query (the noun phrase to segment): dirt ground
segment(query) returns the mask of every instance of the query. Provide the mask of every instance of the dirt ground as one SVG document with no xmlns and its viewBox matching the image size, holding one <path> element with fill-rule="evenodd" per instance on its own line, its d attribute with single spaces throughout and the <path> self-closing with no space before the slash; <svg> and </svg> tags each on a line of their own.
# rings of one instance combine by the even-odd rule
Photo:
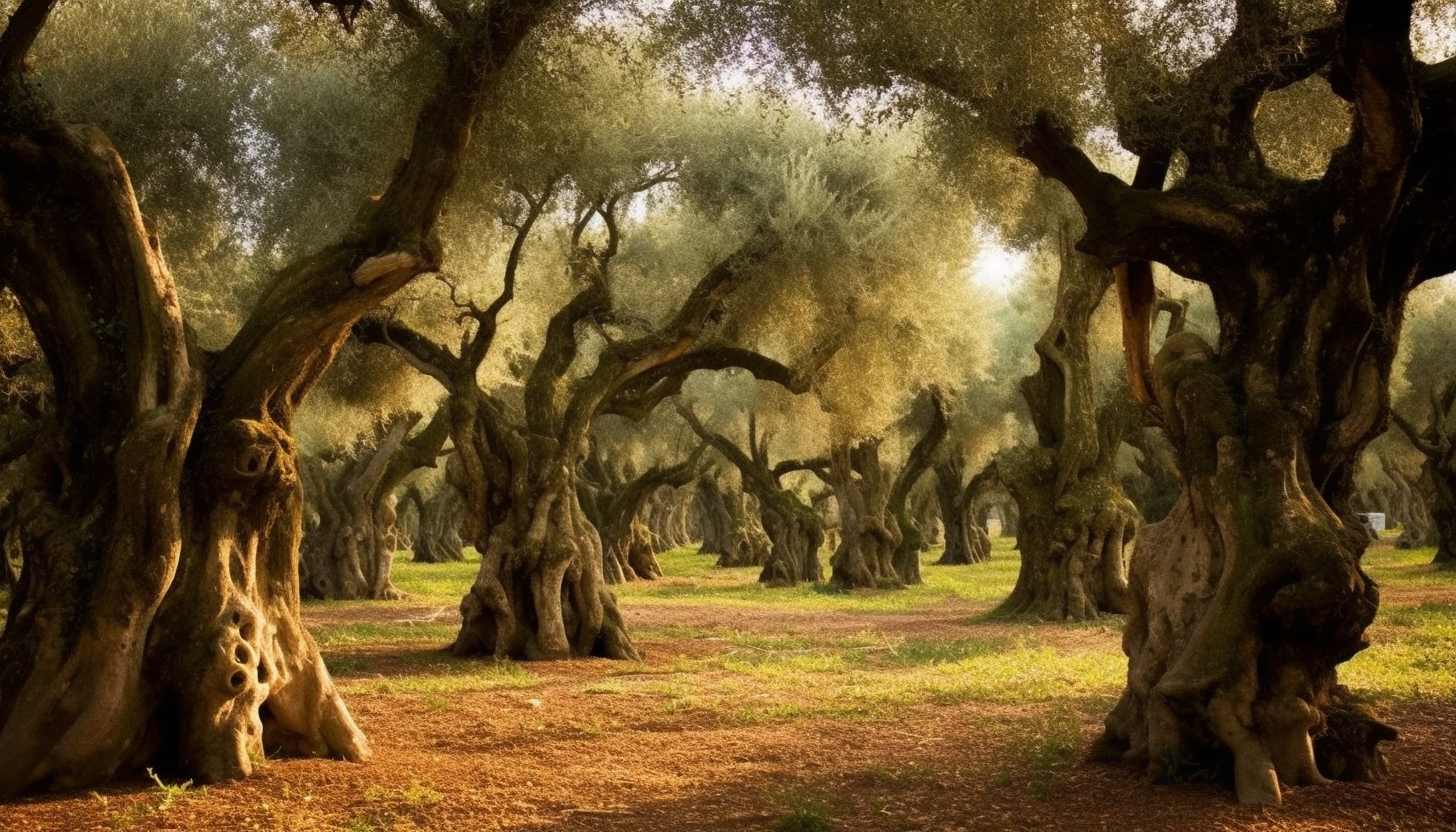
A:
<svg viewBox="0 0 1456 832">
<path fill-rule="evenodd" d="M 314 760 L 274 760 L 260 775 L 243 782 L 170 795 L 149 782 L 126 783 L 97 792 L 38 797 L 0 808 L 2 831 L 114 829 L 219 830 L 587 830 L 645 832 L 688 830 L 889 830 L 1287 830 L 1373 832 L 1377 830 L 1456 830 L 1456 704 L 1444 702 L 1386 709 L 1403 738 L 1388 749 L 1393 776 L 1380 784 L 1345 784 L 1289 790 L 1284 807 L 1243 809 L 1221 785 L 1150 786 L 1129 768 L 1080 762 L 1043 771 L 1025 757 L 1025 725 L 1046 707 L 968 702 L 912 707 L 890 719 L 805 718 L 747 724 L 707 710 L 666 711 L 640 694 L 597 695 L 618 664 L 594 660 L 531 665 L 532 687 L 427 696 L 353 692 L 347 702 L 373 743 L 375 758 L 364 765 Z M 847 614 L 642 605 L 625 609 L 631 623 L 646 633 L 671 625 L 781 634 L 802 625 L 820 634 L 864 632 L 866 618 Z M 927 614 L 874 616 L 875 630 L 930 639 L 993 635 L 994 624 L 968 622 L 969 609 L 951 604 Z M 704 657 L 731 648 L 721 640 L 659 637 L 639 640 L 652 657 Z M 1056 629 L 1055 639 L 1117 641 L 1116 632 L 1096 627 Z M 396 607 L 380 608 L 381 617 L 450 620 L 449 612 Z M 1097 734 L 1100 714 L 1077 712 L 1083 747 Z M 389 648 L 373 647 L 371 671 L 389 672 Z M 314 607 L 307 616 L 318 623 L 338 620 L 338 610 Z M 669 674 L 671 668 L 656 660 L 643 672 Z"/>
</svg>

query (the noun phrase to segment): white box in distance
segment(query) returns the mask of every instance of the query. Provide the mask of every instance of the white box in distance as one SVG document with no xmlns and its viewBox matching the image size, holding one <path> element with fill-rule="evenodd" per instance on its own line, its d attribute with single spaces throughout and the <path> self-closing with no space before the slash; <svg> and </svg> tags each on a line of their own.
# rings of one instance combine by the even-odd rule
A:
<svg viewBox="0 0 1456 832">
<path fill-rule="evenodd" d="M 1374 532 L 1378 533 L 1383 532 L 1386 528 L 1386 515 L 1383 513 L 1360 513 L 1358 516 L 1364 524 L 1371 528 Z"/>
</svg>

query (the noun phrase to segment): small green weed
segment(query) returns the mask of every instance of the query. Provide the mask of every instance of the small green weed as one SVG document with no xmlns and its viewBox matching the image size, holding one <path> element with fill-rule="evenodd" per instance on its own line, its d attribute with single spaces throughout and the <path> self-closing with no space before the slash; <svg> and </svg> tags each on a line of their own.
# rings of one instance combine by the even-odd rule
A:
<svg viewBox="0 0 1456 832">
<path fill-rule="evenodd" d="M 170 785 L 164 782 L 151 768 L 147 768 L 146 773 L 155 784 L 161 795 L 154 807 L 157 812 L 165 812 L 172 808 L 179 800 L 193 796 L 192 787 L 194 781 L 188 780 L 178 785 Z"/>
<path fill-rule="evenodd" d="M 774 820 L 771 828 L 776 832 L 825 832 L 832 829 L 833 808 L 829 804 L 805 794 L 791 792 L 782 799 L 787 806 L 786 811 Z"/>
<path fill-rule="evenodd" d="M 430 828 L 430 809 L 443 801 L 443 796 L 435 790 L 416 781 L 407 788 L 390 788 L 371 787 L 364 792 L 364 799 L 369 805 L 367 809 L 353 816 L 345 825 L 346 832 L 391 832 L 400 820 L 408 820 L 411 828 Z"/>
</svg>

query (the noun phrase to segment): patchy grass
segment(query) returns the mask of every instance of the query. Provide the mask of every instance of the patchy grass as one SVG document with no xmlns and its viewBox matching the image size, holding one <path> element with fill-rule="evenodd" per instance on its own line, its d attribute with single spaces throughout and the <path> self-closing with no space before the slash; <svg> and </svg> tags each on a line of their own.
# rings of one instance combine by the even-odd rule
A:
<svg viewBox="0 0 1456 832">
<path fill-rule="evenodd" d="M 1427 698 L 1456 699 L 1456 603 L 1425 603 L 1418 606 L 1383 605 L 1373 626 L 1367 631 L 1373 645 L 1342 667 L 1341 680 L 1357 691 L 1383 699 L 1416 700 Z"/>
<path fill-rule="evenodd" d="M 413 563 L 410 553 L 403 551 L 396 553 L 392 575 L 396 588 L 408 595 L 408 603 L 446 606 L 451 609 L 457 608 L 461 598 L 472 584 L 479 570 L 480 555 L 472 546 L 464 549 L 464 561 L 440 564 Z"/>
<path fill-rule="evenodd" d="M 770 828 L 776 832 L 827 832 L 834 828 L 833 819 L 836 813 L 835 807 L 829 802 L 818 796 L 800 789 L 795 789 L 785 793 L 779 800 L 784 809 L 772 822 Z"/>
<path fill-rule="evenodd" d="M 1386 591 L 1376 620 L 1367 633 L 1373 645 L 1341 667 L 1341 680 L 1355 690 L 1379 700 L 1418 700 L 1426 698 L 1456 699 L 1456 600 L 1426 601 L 1418 598 L 1426 594 L 1449 598 L 1456 589 L 1456 570 L 1440 569 L 1430 565 L 1435 553 L 1433 548 L 1401 550 L 1385 541 L 1368 549 L 1363 560 L 1366 571 Z"/>
<path fill-rule="evenodd" d="M 1456 589 L 1456 570 L 1437 568 L 1431 563 L 1435 555 L 1435 549 L 1431 547 L 1404 550 L 1398 549 L 1387 539 L 1368 548 L 1363 558 L 1363 565 L 1369 575 L 1384 588 L 1412 590 Z"/>
<path fill-rule="evenodd" d="M 357 622 L 345 624 L 328 624 L 309 627 L 319 647 L 325 649 L 364 645 L 393 645 L 426 644 L 442 645 L 452 643 L 459 629 L 458 625 L 408 620 L 393 622 Z"/>
<path fill-rule="evenodd" d="M 403 663 L 380 669 L 393 671 L 387 675 L 377 672 L 369 676 L 354 678 L 344 675 L 338 680 L 340 690 L 345 693 L 358 692 L 423 696 L 431 696 L 426 701 L 432 708 L 440 709 L 440 702 L 431 695 L 479 691 L 529 689 L 540 684 L 540 678 L 512 662 L 495 662 L 475 660 L 445 660 L 441 656 L 438 662 Z"/>
<path fill-rule="evenodd" d="M 1011 539 L 1004 537 L 994 542 L 992 559 L 986 563 L 967 566 L 934 566 L 940 550 L 922 553 L 922 585 L 903 589 L 839 591 L 827 585 L 802 585 L 795 587 L 766 587 L 757 583 L 758 567 L 723 569 L 713 567 L 714 558 L 697 554 L 693 549 L 676 549 L 658 556 L 666 577 L 654 582 L 635 582 L 614 588 L 623 602 L 653 605 L 680 605 L 793 609 L 800 610 L 833 610 L 864 614 L 913 612 L 956 601 L 988 605 L 1004 599 L 1014 584 L 1020 562 Z"/>
<path fill-rule="evenodd" d="M 992 776 L 993 785 L 1012 786 L 1022 779 L 1028 791 L 1037 798 L 1052 797 L 1055 773 L 1069 768 L 1082 752 L 1081 725 L 1084 717 L 1063 705 L 1058 705 L 1043 712 L 1019 721 L 1014 732 L 1015 739 L 1007 756 L 1007 762 L 1018 764 L 1021 768 L 1015 773 L 1008 770 L 999 771 Z"/>
<path fill-rule="evenodd" d="M 1104 712 L 1124 686 L 1126 667 L 1117 636 L 1122 621 L 1114 616 L 1070 626 L 994 619 L 984 614 L 1010 592 L 1020 563 L 1011 540 L 1001 539 L 989 563 L 956 567 L 935 566 L 936 551 L 922 556 L 924 586 L 840 593 L 822 587 L 766 588 L 757 584 L 757 569 L 716 569 L 712 559 L 685 548 L 660 555 L 666 577 L 615 588 L 624 608 L 653 608 L 656 623 L 635 630 L 643 641 L 717 643 L 721 648 L 679 656 L 650 654 L 646 663 L 610 663 L 600 677 L 575 683 L 574 689 L 596 696 L 633 699 L 659 714 L 703 713 L 738 724 L 823 719 L 876 720 L 917 705 L 980 702 L 1043 707 L 1056 702 L 1088 712 Z M 416 697 L 432 710 L 455 694 L 471 691 L 527 689 L 550 683 L 554 672 L 546 666 L 463 662 L 437 651 L 455 636 L 455 626 L 419 620 L 378 621 L 377 602 L 372 622 L 323 624 L 312 628 L 343 690 Z M 1341 678 L 1352 687 L 1381 701 L 1456 697 L 1456 602 L 1417 605 L 1385 603 L 1370 634 L 1375 645 L 1346 666 Z M 1431 550 L 1402 551 L 1378 545 L 1367 554 L 1367 569 L 1384 586 L 1418 590 L 1456 587 L 1456 572 L 1430 569 Z M 415 564 L 401 558 L 395 565 L 396 584 L 412 595 L 411 603 L 455 603 L 474 576 L 477 563 Z M 882 629 L 876 617 L 947 609 L 967 611 L 931 635 L 906 635 Z M 671 623 L 674 608 L 727 612 L 724 621 L 753 608 L 754 624 L 746 628 Z M 863 630 L 817 632 L 792 614 L 818 611 L 863 617 Z M 1056 737 L 1069 718 L 1027 726 L 1028 737 Z"/>
</svg>

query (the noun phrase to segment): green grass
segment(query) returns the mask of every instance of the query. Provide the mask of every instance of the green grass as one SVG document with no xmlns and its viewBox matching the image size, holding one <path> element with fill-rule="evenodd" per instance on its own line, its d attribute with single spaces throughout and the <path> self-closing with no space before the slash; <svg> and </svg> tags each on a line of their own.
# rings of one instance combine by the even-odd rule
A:
<svg viewBox="0 0 1456 832">
<path fill-rule="evenodd" d="M 811 618 L 741 630 L 726 626 L 657 625 L 633 631 L 640 641 L 715 641 L 723 646 L 706 657 L 673 657 L 649 646 L 649 662 L 605 664 L 602 677 L 579 683 L 581 692 L 605 697 L 637 697 L 662 713 L 705 712 L 739 723 L 823 718 L 886 719 L 908 706 L 969 701 L 1104 711 L 1125 683 L 1126 664 L 1116 638 L 1068 637 L 1068 630 L 1118 629 L 1121 621 L 1113 617 L 1075 625 L 1039 624 L 966 613 L 961 631 L 945 638 L 907 637 L 880 631 L 875 617 L 895 613 L 932 612 L 948 603 L 986 611 L 1010 594 L 1020 564 L 1011 539 L 996 540 L 990 563 L 955 567 L 935 566 L 936 551 L 922 556 L 923 586 L 839 593 L 824 587 L 765 588 L 757 584 L 757 568 L 717 569 L 713 559 L 682 548 L 659 556 L 667 577 L 613 588 L 625 606 L 669 608 L 658 618 L 671 621 L 670 607 L 720 608 L 727 623 L 743 608 L 862 615 L 860 631 L 817 633 Z M 479 558 L 470 550 L 466 562 L 416 565 L 403 553 L 395 560 L 394 583 L 411 597 L 405 602 L 324 603 L 330 623 L 310 626 L 343 692 L 414 697 L 423 708 L 449 709 L 454 694 L 469 691 L 531 689 L 547 679 L 527 664 L 462 661 L 440 652 L 456 636 L 456 625 L 436 623 L 419 610 L 423 606 L 451 612 L 474 578 Z M 1456 571 L 1431 569 L 1432 549 L 1404 551 L 1381 545 L 1366 553 L 1365 568 L 1389 593 L 1369 634 L 1374 645 L 1342 668 L 1342 681 L 1378 702 L 1456 697 L 1456 603 L 1391 601 L 1391 591 L 1418 597 L 1421 591 L 1456 589 Z M 381 609 L 398 608 L 398 620 L 346 622 L 354 606 L 379 620 Z M 1027 731 L 1053 736 L 1058 732 L 1032 725 Z"/>
<path fill-rule="evenodd" d="M 935 550 L 922 554 L 922 585 L 903 589 L 838 591 L 827 585 L 802 585 L 794 587 L 768 587 L 757 584 L 758 567 L 717 569 L 712 557 L 700 555 L 691 549 L 678 549 L 658 555 L 666 578 L 651 582 L 634 582 L 614 588 L 619 598 L 629 603 L 659 605 L 687 604 L 698 606 L 838 611 L 869 614 L 911 612 L 931 608 L 955 600 L 989 605 L 1004 598 L 1014 584 L 1020 564 L 1011 538 L 997 539 L 989 563 L 950 567 L 933 565 L 940 553 Z"/>
<path fill-rule="evenodd" d="M 1375 621 L 1367 633 L 1373 645 L 1341 667 L 1341 681 L 1361 693 L 1379 700 L 1456 699 L 1456 604 L 1435 602 L 1397 603 L 1390 598 L 1395 591 L 1421 592 L 1456 589 L 1456 570 L 1434 568 L 1431 563 L 1435 553 L 1433 548 L 1402 550 L 1389 546 L 1374 546 L 1364 556 L 1364 569 L 1387 592 Z"/>
<path fill-rule="evenodd" d="M 459 629 L 458 625 L 403 620 L 398 622 L 360 622 L 345 624 L 327 624 L 310 627 L 311 632 L 320 647 L 325 649 L 358 645 L 448 644 L 453 641 Z"/>
<path fill-rule="evenodd" d="M 397 664 L 390 666 L 390 673 L 358 678 L 343 675 L 337 680 L 340 690 L 346 693 L 355 692 L 425 696 L 432 709 L 441 710 L 434 696 L 472 691 L 509 690 L 530 689 L 540 684 L 540 678 L 512 662 L 448 659 L 442 657 L 437 662 L 426 664 L 422 662 L 402 668 Z"/>
<path fill-rule="evenodd" d="M 776 832 L 826 832 L 833 829 L 833 817 L 837 812 L 834 806 L 819 797 L 801 790 L 792 790 L 784 794 L 779 801 L 784 808 L 783 812 L 774 819 L 770 828 Z"/>
<path fill-rule="evenodd" d="M 453 609 L 459 604 L 461 598 L 470 587 L 479 571 L 480 555 L 474 548 L 467 547 L 464 551 L 465 560 L 459 562 L 439 564 L 414 563 L 409 552 L 396 553 L 392 575 L 395 587 L 408 595 L 408 603 L 446 606 Z"/>
<path fill-rule="evenodd" d="M 1456 700 L 1456 603 L 1425 603 L 1418 606 L 1383 606 L 1374 624 L 1367 632 L 1373 645 L 1341 668 L 1342 681 L 1357 691 L 1383 699 L 1412 700 L 1432 698 Z"/>
<path fill-rule="evenodd" d="M 1363 559 L 1363 565 L 1369 575 L 1383 587 L 1417 590 L 1423 589 L 1456 588 L 1456 570 L 1435 568 L 1431 563 L 1436 554 L 1432 547 L 1404 550 L 1386 545 L 1377 545 L 1368 549 Z"/>
<path fill-rule="evenodd" d="M 1082 751 L 1081 725 L 1084 718 L 1062 704 L 1043 712 L 1022 720 L 1018 724 L 1008 758 L 1025 765 L 1025 786 L 1035 797 L 1049 798 L 1053 792 L 1054 774 L 1071 766 Z M 1011 773 L 1003 771 L 993 775 L 992 783 L 999 786 L 1010 786 L 1017 780 Z"/>
</svg>

